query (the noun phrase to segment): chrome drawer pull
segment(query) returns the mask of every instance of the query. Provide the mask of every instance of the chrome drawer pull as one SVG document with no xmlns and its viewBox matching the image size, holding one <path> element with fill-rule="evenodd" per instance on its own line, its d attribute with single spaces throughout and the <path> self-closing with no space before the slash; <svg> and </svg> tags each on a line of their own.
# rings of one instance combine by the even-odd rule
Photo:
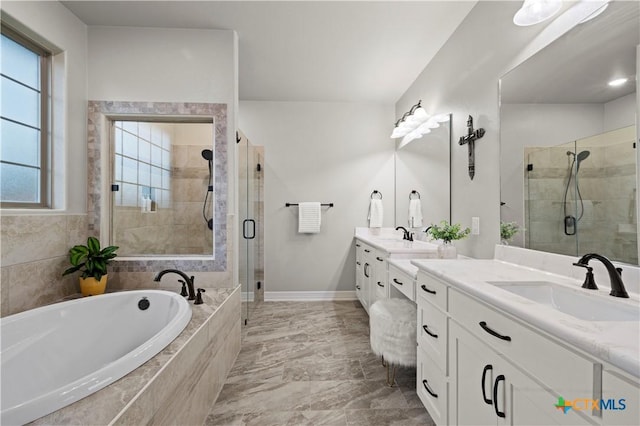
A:
<svg viewBox="0 0 640 426">
<path fill-rule="evenodd" d="M 435 290 L 431 290 L 426 287 L 425 285 L 421 285 L 421 288 L 426 292 L 432 294 L 436 294 L 436 291 Z"/>
<path fill-rule="evenodd" d="M 502 335 L 500 334 L 488 327 L 486 322 L 482 320 L 479 324 L 486 332 L 502 340 L 509 341 L 511 341 L 511 337 L 506 335 Z"/>
</svg>

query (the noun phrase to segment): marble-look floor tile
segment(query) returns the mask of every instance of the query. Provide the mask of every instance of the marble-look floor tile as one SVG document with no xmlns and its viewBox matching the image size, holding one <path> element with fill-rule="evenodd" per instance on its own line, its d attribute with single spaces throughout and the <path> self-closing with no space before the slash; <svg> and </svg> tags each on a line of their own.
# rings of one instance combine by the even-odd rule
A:
<svg viewBox="0 0 640 426">
<path fill-rule="evenodd" d="M 358 302 L 344 302 L 261 302 L 253 304 L 249 321 L 242 331 L 242 349 L 206 422 L 208 426 L 223 425 L 337 425 L 432 425 L 432 421 L 416 393 L 416 368 L 398 368 L 396 375 L 396 387 L 386 387 L 386 370 L 379 357 L 372 353 L 369 340 L 369 316 Z"/>
</svg>

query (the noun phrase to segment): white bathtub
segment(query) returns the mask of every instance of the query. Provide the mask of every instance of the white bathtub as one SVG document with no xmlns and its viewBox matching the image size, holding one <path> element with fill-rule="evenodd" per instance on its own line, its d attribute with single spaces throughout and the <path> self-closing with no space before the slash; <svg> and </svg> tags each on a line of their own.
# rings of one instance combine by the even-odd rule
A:
<svg viewBox="0 0 640 426">
<path fill-rule="evenodd" d="M 191 308 L 186 300 L 178 294 L 160 290 L 142 290 L 115 293 L 83 298 L 51 305 L 2 318 L 0 322 L 1 350 L 1 410 L 0 424 L 5 425 L 24 424 L 61 408 L 99 390 L 127 374 L 154 356 L 179 335 L 191 319 Z M 145 297 L 150 304 L 147 310 L 140 309 L 139 303 Z"/>
</svg>

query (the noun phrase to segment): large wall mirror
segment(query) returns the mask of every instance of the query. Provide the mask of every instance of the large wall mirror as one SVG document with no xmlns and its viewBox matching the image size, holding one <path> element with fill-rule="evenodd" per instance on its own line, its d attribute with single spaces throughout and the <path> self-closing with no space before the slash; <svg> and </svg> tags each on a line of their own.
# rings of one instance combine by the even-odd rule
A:
<svg viewBox="0 0 640 426">
<path fill-rule="evenodd" d="M 440 122 L 439 127 L 430 130 L 431 132 L 405 145 L 399 143 L 395 153 L 395 225 L 413 228 L 415 232 L 420 232 L 433 223 L 438 223 L 443 220 L 450 221 L 451 206 L 450 199 L 450 168 L 451 114 L 448 121 Z M 419 203 L 422 216 L 421 223 L 416 223 L 414 217 L 409 214 L 411 200 L 419 200 L 412 204 Z"/>
<path fill-rule="evenodd" d="M 520 230 L 509 243 L 518 246 L 543 251 L 576 256 L 595 251 L 617 261 L 638 264 L 637 217 L 637 148 L 636 50 L 640 42 L 640 4 L 636 2 L 612 2 L 599 16 L 581 23 L 504 76 L 500 82 L 501 170 L 501 222 L 515 222 Z M 623 84 L 608 84 L 615 79 L 627 79 Z"/>
</svg>

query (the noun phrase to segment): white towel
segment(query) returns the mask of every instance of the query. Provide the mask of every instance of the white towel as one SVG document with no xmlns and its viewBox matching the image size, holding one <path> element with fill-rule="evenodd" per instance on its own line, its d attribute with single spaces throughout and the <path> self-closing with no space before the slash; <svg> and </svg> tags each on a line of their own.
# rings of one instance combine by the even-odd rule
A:
<svg viewBox="0 0 640 426">
<path fill-rule="evenodd" d="M 320 233 L 321 217 L 321 204 L 318 202 L 301 202 L 299 205 L 299 224 L 298 233 Z"/>
<path fill-rule="evenodd" d="M 421 208 L 421 204 L 420 199 L 411 199 L 409 202 L 409 213 L 408 218 L 409 216 L 408 223 L 409 227 L 423 227 L 422 222 L 423 218 Z"/>
<path fill-rule="evenodd" d="M 369 228 L 378 228 L 382 227 L 383 221 L 383 205 L 381 199 L 371 199 L 370 202 L 368 218 L 369 222 Z"/>
</svg>

